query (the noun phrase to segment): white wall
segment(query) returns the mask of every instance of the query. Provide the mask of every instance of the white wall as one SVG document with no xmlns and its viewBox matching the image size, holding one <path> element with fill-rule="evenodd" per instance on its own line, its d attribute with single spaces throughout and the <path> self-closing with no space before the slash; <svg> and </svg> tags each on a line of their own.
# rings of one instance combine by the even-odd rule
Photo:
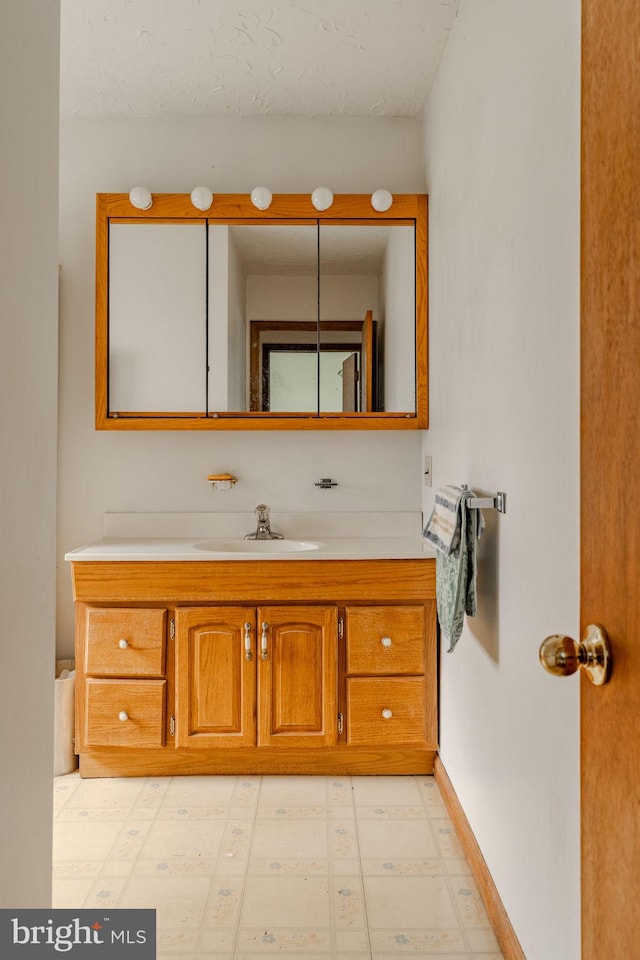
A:
<svg viewBox="0 0 640 960">
<path fill-rule="evenodd" d="M 201 182 L 216 192 L 249 192 L 256 184 L 265 183 L 275 192 L 311 192 L 317 185 L 328 185 L 336 192 L 371 192 L 382 185 L 396 192 L 424 192 L 421 122 L 398 120 L 276 120 L 88 121 L 69 119 L 61 126 L 61 259 L 63 267 L 61 295 L 60 376 L 58 647 L 62 655 L 73 650 L 73 615 L 69 572 L 62 558 L 65 551 L 102 536 L 102 514 L 107 511 L 203 511 L 252 510 L 258 502 L 267 502 L 276 517 L 278 510 L 419 510 L 421 505 L 420 434 L 416 432 L 228 432 L 94 432 L 94 269 L 95 193 L 127 191 L 138 182 L 157 192 L 187 192 Z M 233 491 L 214 493 L 205 478 L 209 473 L 229 470 L 240 478 Z M 331 475 L 340 485 L 332 490 L 316 490 L 314 481 Z"/>
<path fill-rule="evenodd" d="M 51 866 L 53 745 L 52 740 L 55 616 L 56 387 L 57 341 L 57 210 L 59 5 L 57 0 L 5 0 L 0 7 L 0 210 L 0 355 L 3 361 L 0 382 L 0 447 L 4 461 L 0 478 L 0 605 L 5 616 L 0 642 L 0 716 L 3 730 L 0 740 L 1 809 L 0 826 L 0 908 L 50 907 L 51 901 Z"/>
<path fill-rule="evenodd" d="M 507 515 L 490 514 L 480 567 L 479 615 L 468 623 L 454 653 L 442 655 L 441 755 L 485 857 L 528 960 L 579 960 L 579 774 L 578 685 L 574 678 L 560 682 L 544 673 L 537 662 L 538 645 L 548 633 L 564 632 L 577 637 L 579 612 L 578 572 L 579 76 L 580 4 L 574 0 L 463 0 L 426 114 L 425 135 L 427 192 L 430 196 L 430 286 L 431 428 L 424 441 L 424 452 L 433 455 L 433 485 L 466 482 L 484 492 L 507 491 Z"/>
</svg>

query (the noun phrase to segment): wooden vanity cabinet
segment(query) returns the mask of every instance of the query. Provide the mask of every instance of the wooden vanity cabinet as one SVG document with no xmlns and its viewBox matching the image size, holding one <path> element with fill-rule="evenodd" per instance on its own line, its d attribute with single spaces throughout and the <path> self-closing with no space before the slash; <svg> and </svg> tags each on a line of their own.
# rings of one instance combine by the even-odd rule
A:
<svg viewBox="0 0 640 960">
<path fill-rule="evenodd" d="M 122 607 L 106 608 L 87 606 L 78 611 L 80 629 L 76 653 L 77 660 L 82 666 L 83 682 L 78 684 L 76 742 L 82 750 L 100 746 L 142 748 L 162 747 L 165 742 L 166 711 L 165 640 L 168 610 L 160 608 L 147 609 Z"/>
<path fill-rule="evenodd" d="M 425 673 L 428 655 L 427 639 L 434 630 L 435 604 L 430 605 L 346 607 L 345 614 L 346 656 L 347 743 L 351 745 L 402 743 L 423 744 L 428 738 L 428 702 L 425 696 Z"/>
<path fill-rule="evenodd" d="M 177 608 L 176 613 L 176 649 L 178 682 L 176 701 L 176 746 L 207 750 L 240 746 L 301 747 L 330 746 L 336 742 L 336 609 L 331 607 L 267 606 L 258 609 L 239 607 Z"/>
<path fill-rule="evenodd" d="M 425 560 L 318 561 L 73 562 L 73 577 L 76 606 L 76 735 L 82 776 L 126 776 L 222 773 L 388 774 L 431 773 L 437 746 L 435 561 Z"/>
</svg>

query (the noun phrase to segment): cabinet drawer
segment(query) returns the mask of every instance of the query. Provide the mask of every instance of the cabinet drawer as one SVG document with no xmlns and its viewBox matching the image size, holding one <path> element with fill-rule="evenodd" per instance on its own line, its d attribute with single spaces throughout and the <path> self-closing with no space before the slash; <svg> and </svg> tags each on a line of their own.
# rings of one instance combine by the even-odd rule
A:
<svg viewBox="0 0 640 960">
<path fill-rule="evenodd" d="M 105 676 L 158 676 L 164 674 L 164 655 L 167 611 L 162 609 L 118 608 L 93 608 L 88 608 L 85 632 L 85 672 L 92 675 Z"/>
<path fill-rule="evenodd" d="M 347 646 L 347 673 L 374 675 L 405 674 L 420 674 L 424 672 L 425 623 L 424 606 L 407 606 L 374 606 L 350 607 L 345 610 Z"/>
<path fill-rule="evenodd" d="M 166 680 L 147 680 L 127 681 L 87 679 L 86 684 L 85 719 L 86 745 L 91 746 L 148 747 L 159 747 L 165 744 L 165 700 Z"/>
<path fill-rule="evenodd" d="M 425 721 L 424 686 L 422 677 L 413 678 L 351 679 L 347 680 L 347 743 L 352 744 L 382 744 L 421 743 L 425 741 Z"/>
</svg>

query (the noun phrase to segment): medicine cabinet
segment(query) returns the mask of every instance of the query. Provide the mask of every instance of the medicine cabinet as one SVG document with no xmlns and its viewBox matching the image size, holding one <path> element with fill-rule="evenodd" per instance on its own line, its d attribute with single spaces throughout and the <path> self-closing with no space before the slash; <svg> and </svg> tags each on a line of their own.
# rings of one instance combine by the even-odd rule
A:
<svg viewBox="0 0 640 960">
<path fill-rule="evenodd" d="M 136 209 L 126 193 L 97 195 L 96 278 L 96 429 L 411 429 L 427 427 L 427 197 L 419 195 L 396 195 L 388 212 L 376 213 L 368 195 L 337 195 L 328 211 L 318 212 L 307 195 L 276 195 L 267 211 L 256 210 L 248 195 L 215 195 L 208 212 L 195 209 L 188 194 L 155 194 L 150 210 Z"/>
</svg>

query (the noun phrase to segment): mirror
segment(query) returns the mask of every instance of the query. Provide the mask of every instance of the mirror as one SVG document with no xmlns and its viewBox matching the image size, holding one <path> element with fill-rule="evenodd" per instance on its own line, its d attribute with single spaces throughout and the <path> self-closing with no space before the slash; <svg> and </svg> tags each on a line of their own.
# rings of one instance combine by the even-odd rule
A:
<svg viewBox="0 0 640 960">
<path fill-rule="evenodd" d="M 126 195 L 98 195 L 96 301 L 96 425 L 98 429 L 325 428 L 413 428 L 426 426 L 426 197 L 396 197 L 391 211 L 381 215 L 372 210 L 369 197 L 336 197 L 331 209 L 320 216 L 307 197 L 275 197 L 273 211 L 258 212 L 245 196 L 216 197 L 207 215 L 195 210 L 186 195 L 156 195 L 150 211 L 133 209 Z"/>
</svg>

